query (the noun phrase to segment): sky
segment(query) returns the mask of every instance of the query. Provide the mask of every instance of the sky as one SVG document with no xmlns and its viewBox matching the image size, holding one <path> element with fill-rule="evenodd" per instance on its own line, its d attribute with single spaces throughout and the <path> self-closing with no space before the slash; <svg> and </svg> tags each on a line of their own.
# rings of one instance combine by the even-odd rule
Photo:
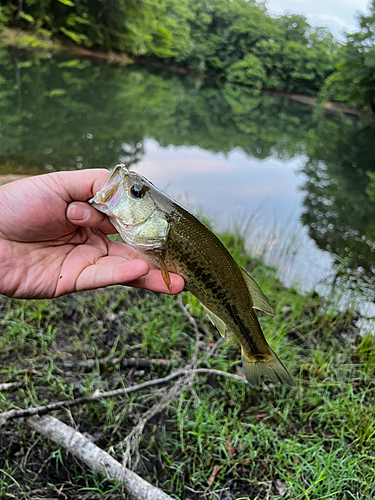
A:
<svg viewBox="0 0 375 500">
<path fill-rule="evenodd" d="M 361 12 L 367 12 L 367 7 L 370 0 L 266 0 L 266 4 L 268 8 L 269 13 L 274 14 L 280 14 L 288 12 L 299 13 L 305 15 L 309 23 L 314 26 L 327 26 L 337 37 L 341 38 L 344 31 L 352 31 L 356 30 L 357 24 L 355 18 L 356 13 Z"/>
</svg>

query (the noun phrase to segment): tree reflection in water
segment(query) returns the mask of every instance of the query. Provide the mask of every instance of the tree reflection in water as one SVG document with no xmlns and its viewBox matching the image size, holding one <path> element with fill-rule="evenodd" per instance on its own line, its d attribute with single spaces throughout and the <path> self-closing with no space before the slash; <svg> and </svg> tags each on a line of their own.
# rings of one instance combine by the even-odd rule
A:
<svg viewBox="0 0 375 500">
<path fill-rule="evenodd" d="M 319 247 L 332 253 L 341 264 L 337 271 L 337 279 L 355 283 L 359 279 L 374 283 L 375 274 L 375 178 L 375 154 L 374 150 L 375 128 L 340 115 L 321 115 L 309 106 L 236 85 L 210 82 L 133 65 L 122 67 L 86 59 L 72 59 L 0 48 L 0 173 L 39 173 L 54 170 L 112 166 L 120 161 L 130 165 L 138 162 L 144 155 L 144 141 L 151 137 L 162 146 L 189 146 L 225 154 L 237 148 L 251 158 L 261 160 L 271 156 L 286 161 L 298 156 L 307 157 L 303 170 L 306 180 L 302 189 L 305 194 L 302 220 Z"/>
</svg>

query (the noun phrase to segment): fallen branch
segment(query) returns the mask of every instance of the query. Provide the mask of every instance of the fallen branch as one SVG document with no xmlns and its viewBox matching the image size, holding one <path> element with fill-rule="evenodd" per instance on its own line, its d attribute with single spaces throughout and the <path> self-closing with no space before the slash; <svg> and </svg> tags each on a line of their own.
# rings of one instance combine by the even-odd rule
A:
<svg viewBox="0 0 375 500">
<path fill-rule="evenodd" d="M 123 484 L 126 493 L 131 496 L 133 500 L 172 500 L 172 498 L 161 490 L 150 484 L 135 473 L 125 468 L 105 451 L 101 449 L 81 434 L 52 416 L 44 416 L 42 417 L 35 417 L 29 420 L 29 425 L 44 436 L 50 439 L 64 448 L 77 458 L 85 463 L 90 469 L 96 473 L 103 473 L 109 481 Z"/>
<path fill-rule="evenodd" d="M 62 366 L 68 368 L 76 367 L 81 368 L 93 368 L 97 366 L 102 367 L 107 367 L 112 366 L 119 365 L 123 368 L 133 368 L 142 370 L 149 369 L 155 366 L 164 368 L 172 366 L 172 362 L 168 360 L 162 359 L 155 359 L 133 358 L 120 358 L 116 358 L 106 359 L 91 359 L 83 361 L 75 361 L 65 360 L 62 362 L 57 363 L 58 366 Z"/>
<path fill-rule="evenodd" d="M 23 381 L 18 381 L 16 382 L 4 383 L 0 384 L 0 391 L 9 391 L 21 386 L 22 384 L 23 386 Z"/>
<path fill-rule="evenodd" d="M 246 383 L 246 379 L 237 375 L 213 369 L 199 368 L 195 369 L 183 369 L 176 371 L 165 377 L 152 380 L 133 386 L 106 392 L 97 392 L 88 397 L 82 397 L 72 400 L 55 402 L 43 406 L 30 408 L 22 410 L 11 410 L 6 412 L 0 413 L 0 428 L 9 420 L 15 418 L 28 417 L 39 414 L 38 415 L 63 408 L 66 408 L 82 404 L 92 402 L 111 397 L 128 394 L 137 391 L 142 390 L 149 387 L 166 383 L 178 377 L 185 375 L 195 376 L 197 374 L 210 374 L 222 376 Z"/>
</svg>

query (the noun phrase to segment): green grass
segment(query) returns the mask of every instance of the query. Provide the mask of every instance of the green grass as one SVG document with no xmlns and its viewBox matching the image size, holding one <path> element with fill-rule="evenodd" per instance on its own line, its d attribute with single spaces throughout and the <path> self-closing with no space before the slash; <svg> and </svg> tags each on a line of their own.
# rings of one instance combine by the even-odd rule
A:
<svg viewBox="0 0 375 500">
<path fill-rule="evenodd" d="M 170 404 L 146 424 L 139 447 L 138 473 L 176 498 L 193 500 L 204 499 L 366 499 L 375 498 L 375 426 L 374 339 L 369 335 L 361 338 L 355 326 L 356 312 L 336 312 L 335 304 L 328 303 L 315 293 L 300 296 L 294 288 L 285 288 L 276 277 L 276 271 L 244 252 L 244 241 L 236 234 L 225 234 L 222 238 L 241 265 L 249 269 L 275 307 L 275 317 L 262 316 L 261 321 L 266 337 L 295 379 L 295 387 L 291 389 L 268 386 L 259 392 L 237 381 L 211 375 L 197 377 L 192 387 L 182 390 Z M 196 343 L 192 326 L 182 313 L 177 298 L 114 287 L 65 297 L 51 301 L 20 301 L 0 297 L 0 382 L 23 381 L 17 390 L 0 392 L 0 409 L 23 408 L 91 394 L 98 389 L 105 391 L 159 377 L 190 362 Z M 123 498 L 120 486 L 111 484 L 89 471 L 59 447 L 31 431 L 24 421 L 10 421 L 0 432 L 0 498 L 29 498 L 58 497 L 59 488 L 69 498 Z M 121 444 L 143 414 L 158 401 L 165 392 L 158 390 L 105 400 L 53 413 L 60 419 L 92 435 L 97 445 L 107 450 L 112 446 L 121 462 Z M 219 337 L 194 297 L 184 293 L 184 301 L 200 326 L 199 359 L 207 358 L 200 366 L 236 373 L 241 371 L 240 350 L 235 340 L 227 339 L 208 358 L 208 353 Z M 87 368 L 73 365 L 89 359 L 135 358 L 165 358 L 173 363 L 173 369 L 154 367 L 149 370 L 124 369 L 118 364 Z M 208 481 L 214 466 L 221 466 L 210 487 Z"/>
</svg>

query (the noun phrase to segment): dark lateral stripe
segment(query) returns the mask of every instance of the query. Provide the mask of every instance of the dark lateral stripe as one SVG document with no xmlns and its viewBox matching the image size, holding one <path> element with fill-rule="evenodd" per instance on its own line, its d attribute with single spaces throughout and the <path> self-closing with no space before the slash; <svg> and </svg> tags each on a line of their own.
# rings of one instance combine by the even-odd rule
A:
<svg viewBox="0 0 375 500">
<path fill-rule="evenodd" d="M 243 321 L 239 316 L 235 314 L 230 303 L 228 303 L 230 310 L 231 316 L 234 321 L 237 325 L 251 350 L 254 355 L 265 355 L 259 349 L 257 345 L 249 335 L 249 328 L 244 325 Z M 254 320 L 254 326 L 260 331 L 257 333 L 262 335 L 262 331 L 259 323 L 256 317 L 250 315 L 251 319 Z"/>
</svg>

